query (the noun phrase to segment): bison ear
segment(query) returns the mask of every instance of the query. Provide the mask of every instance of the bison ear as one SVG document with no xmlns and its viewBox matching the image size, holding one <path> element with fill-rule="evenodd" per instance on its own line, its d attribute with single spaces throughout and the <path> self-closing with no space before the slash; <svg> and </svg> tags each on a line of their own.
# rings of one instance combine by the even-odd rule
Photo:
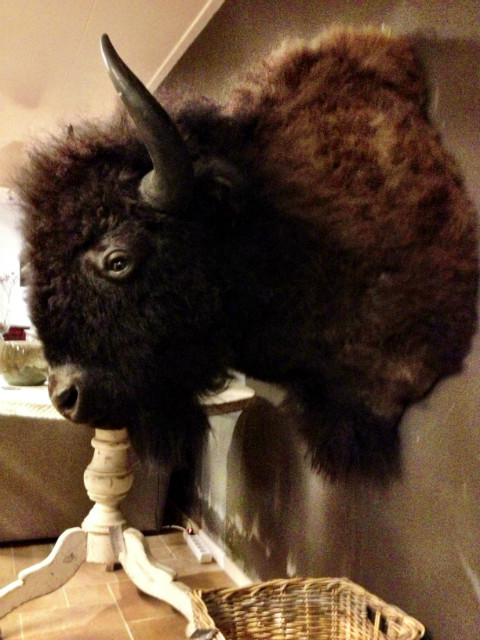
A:
<svg viewBox="0 0 480 640">
<path fill-rule="evenodd" d="M 187 147 L 179 132 L 167 113 L 154 97 L 128 67 L 118 55 L 106 34 L 101 37 L 101 50 L 108 72 L 113 84 L 135 124 L 142 140 L 147 148 L 153 164 L 153 170 L 142 178 L 139 190 L 142 199 L 154 208 L 166 213 L 186 210 L 190 203 L 193 190 L 193 168 Z"/>
<path fill-rule="evenodd" d="M 200 161 L 196 166 L 196 183 L 199 190 L 207 199 L 205 213 L 207 218 L 216 218 L 217 223 L 222 223 L 230 226 L 235 225 L 237 221 L 245 219 L 245 211 L 249 210 L 246 200 L 246 188 L 245 181 L 242 175 L 235 167 L 225 160 L 216 158 L 210 158 L 204 162 Z"/>
</svg>

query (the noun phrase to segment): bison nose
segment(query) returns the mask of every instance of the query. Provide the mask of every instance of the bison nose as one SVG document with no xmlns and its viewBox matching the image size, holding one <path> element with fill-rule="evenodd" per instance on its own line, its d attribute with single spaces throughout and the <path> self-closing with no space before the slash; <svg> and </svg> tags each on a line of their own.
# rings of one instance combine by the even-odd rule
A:
<svg viewBox="0 0 480 640">
<path fill-rule="evenodd" d="M 60 367 L 54 368 L 49 375 L 48 384 L 49 393 L 52 403 L 62 416 L 74 422 L 80 421 L 82 374 L 77 368 L 71 365 L 66 365 Z"/>
</svg>

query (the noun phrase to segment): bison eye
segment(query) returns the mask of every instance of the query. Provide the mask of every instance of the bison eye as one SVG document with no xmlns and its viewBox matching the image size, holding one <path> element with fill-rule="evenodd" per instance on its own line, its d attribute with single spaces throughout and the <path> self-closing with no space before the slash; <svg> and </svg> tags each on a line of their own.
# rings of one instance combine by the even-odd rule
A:
<svg viewBox="0 0 480 640">
<path fill-rule="evenodd" d="M 132 257 L 129 254 L 122 250 L 114 250 L 104 256 L 103 263 L 103 268 L 108 276 L 114 278 L 123 278 L 130 274 L 133 268 L 134 264 Z"/>
</svg>

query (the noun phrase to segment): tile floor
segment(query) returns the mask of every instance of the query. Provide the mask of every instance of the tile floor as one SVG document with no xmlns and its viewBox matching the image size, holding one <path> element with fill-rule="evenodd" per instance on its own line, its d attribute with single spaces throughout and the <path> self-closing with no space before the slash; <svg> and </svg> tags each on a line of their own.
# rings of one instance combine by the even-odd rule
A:
<svg viewBox="0 0 480 640">
<path fill-rule="evenodd" d="M 122 569 L 107 573 L 101 565 L 83 564 L 73 578 L 63 587 L 54 592 L 22 605 L 0 621 L 0 640 L 185 640 L 186 621 L 170 607 L 154 598 L 141 593 L 130 581 Z M 199 564 L 185 542 L 180 532 L 148 537 L 150 549 L 155 558 L 176 570 L 180 580 L 192 588 L 217 588 L 233 586 L 233 582 L 215 562 L 208 564 Z M 0 588 L 15 579 L 19 571 L 44 559 L 50 553 L 53 544 L 0 547 Z"/>
</svg>

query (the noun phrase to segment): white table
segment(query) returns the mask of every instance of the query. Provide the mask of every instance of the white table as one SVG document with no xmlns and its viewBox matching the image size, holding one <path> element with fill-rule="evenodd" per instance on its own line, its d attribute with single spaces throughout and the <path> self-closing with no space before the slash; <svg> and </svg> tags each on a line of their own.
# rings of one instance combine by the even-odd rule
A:
<svg viewBox="0 0 480 640">
<path fill-rule="evenodd" d="M 195 627 L 189 588 L 179 582 L 174 581 L 176 576 L 173 570 L 156 562 L 149 551 L 147 543 L 141 532 L 128 526 L 118 504 L 126 496 L 133 482 L 133 475 L 128 466 L 128 451 L 130 447 L 127 429 L 113 430 L 95 429 L 95 436 L 92 440 L 94 453 L 92 461 L 85 470 L 84 481 L 89 497 L 95 503 L 80 527 L 68 528 L 59 538 L 50 555 L 42 562 L 20 572 L 17 580 L 0 590 L 0 619 L 25 602 L 59 588 L 68 581 L 84 561 L 104 564 L 111 570 L 115 563 L 120 563 L 130 578 L 141 591 L 165 601 L 183 614 L 189 622 L 187 633 L 206 640 L 212 636 L 212 630 L 202 630 Z M 13 389 L 0 384 L 0 411 L 3 415 L 64 420 L 51 405 L 46 385 Z M 232 385 L 221 394 L 209 396 L 201 401 L 208 416 L 242 411 L 254 396 L 254 390 L 237 383 Z"/>
</svg>

